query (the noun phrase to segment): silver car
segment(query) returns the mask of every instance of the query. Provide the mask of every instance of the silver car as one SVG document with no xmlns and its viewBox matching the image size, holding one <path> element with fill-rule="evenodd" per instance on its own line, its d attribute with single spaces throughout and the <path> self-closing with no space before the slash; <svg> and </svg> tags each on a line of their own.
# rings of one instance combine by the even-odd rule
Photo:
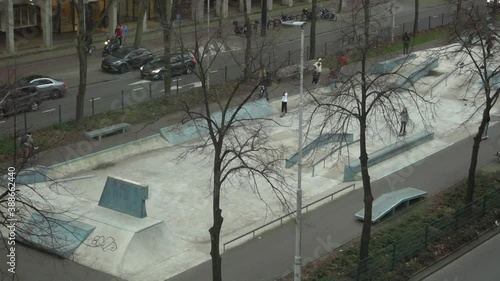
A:
<svg viewBox="0 0 500 281">
<path fill-rule="evenodd" d="M 33 75 L 22 78 L 23 82 L 27 84 L 35 86 L 43 99 L 57 99 L 62 97 L 66 95 L 67 91 L 67 84 L 63 82 L 49 77 L 38 75 Z"/>
</svg>

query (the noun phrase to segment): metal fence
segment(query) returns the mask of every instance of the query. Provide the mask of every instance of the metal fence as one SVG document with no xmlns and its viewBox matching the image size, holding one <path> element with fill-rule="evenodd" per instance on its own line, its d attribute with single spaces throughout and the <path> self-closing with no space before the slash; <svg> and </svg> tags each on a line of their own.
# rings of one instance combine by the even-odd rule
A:
<svg viewBox="0 0 500 281">
<path fill-rule="evenodd" d="M 396 267 L 405 263 L 412 258 L 427 250 L 431 244 L 440 241 L 445 238 L 455 234 L 466 226 L 481 220 L 489 211 L 494 211 L 500 207 L 500 189 L 496 189 L 486 194 L 468 205 L 458 209 L 454 212 L 428 224 L 420 229 L 401 239 L 389 246 L 372 254 L 367 262 L 367 270 L 362 274 L 358 274 L 358 269 L 356 264 L 344 277 L 334 277 L 323 280 L 345 280 L 346 276 L 350 280 L 355 280 L 362 281 L 369 280 L 373 281 L 378 280 L 394 280 L 399 274 Z"/>
<path fill-rule="evenodd" d="M 225 251 L 227 245 L 228 245 L 247 236 L 252 235 L 252 238 L 256 238 L 255 237 L 256 232 L 265 228 L 268 226 L 278 222 L 280 222 L 280 226 L 283 224 L 284 220 L 289 219 L 297 212 L 293 211 L 282 216 L 261 226 L 254 229 L 233 239 L 228 241 L 223 244 L 223 250 Z M 355 187 L 355 184 L 351 184 L 339 190 L 318 199 L 302 207 L 302 210 L 306 210 L 307 213 L 308 209 L 308 208 L 328 198 L 330 198 L 330 200 L 333 200 L 333 196 L 352 188 L 354 191 Z"/>
</svg>

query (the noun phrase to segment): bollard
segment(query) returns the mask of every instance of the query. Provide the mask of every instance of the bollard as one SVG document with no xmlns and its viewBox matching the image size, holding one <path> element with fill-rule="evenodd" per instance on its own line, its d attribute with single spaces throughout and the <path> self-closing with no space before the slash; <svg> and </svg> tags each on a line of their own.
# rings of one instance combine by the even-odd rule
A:
<svg viewBox="0 0 500 281">
<path fill-rule="evenodd" d="M 405 23 L 403 23 L 403 29 L 401 30 L 403 30 L 402 34 L 404 35 L 405 31 Z"/>
<path fill-rule="evenodd" d="M 24 113 L 24 128 L 26 132 L 27 130 L 27 116 L 25 111 Z"/>
<path fill-rule="evenodd" d="M 59 113 L 58 111 L 59 115 L 59 124 L 62 124 L 62 110 L 61 105 L 58 105 Z"/>
<path fill-rule="evenodd" d="M 124 90 L 122 90 L 121 93 L 121 98 L 122 112 L 124 109 Z"/>
<path fill-rule="evenodd" d="M 94 97 L 91 98 L 92 108 L 92 115 L 93 117 L 95 112 L 94 103 Z"/>
<path fill-rule="evenodd" d="M 225 68 L 224 78 L 226 83 L 228 80 L 227 79 L 228 69 L 226 64 L 224 68 Z"/>
<path fill-rule="evenodd" d="M 149 89 L 150 99 L 152 99 L 152 87 L 150 82 L 149 84 Z"/>
<path fill-rule="evenodd" d="M 309 46 L 307 46 L 306 51 L 306 56 L 305 56 L 307 61 L 308 60 L 311 59 L 309 57 L 310 53 L 309 50 Z"/>
<path fill-rule="evenodd" d="M 431 16 L 429 16 L 429 28 L 427 29 L 431 29 Z"/>
<path fill-rule="evenodd" d="M 324 55 L 326 58 L 327 54 L 327 42 L 325 42 L 325 48 Z"/>
<path fill-rule="evenodd" d="M 291 53 L 289 49 L 288 54 L 288 65 L 291 65 Z"/>
<path fill-rule="evenodd" d="M 176 83 L 176 94 L 178 94 L 179 88 L 179 79 L 177 76 Z"/>
<path fill-rule="evenodd" d="M 444 13 L 442 13 L 442 21 L 441 26 L 444 26 Z"/>
<path fill-rule="evenodd" d="M 395 241 L 393 245 L 392 260 L 392 267 L 391 265 L 392 270 L 394 270 L 396 262 L 396 256 L 397 246 Z"/>
</svg>

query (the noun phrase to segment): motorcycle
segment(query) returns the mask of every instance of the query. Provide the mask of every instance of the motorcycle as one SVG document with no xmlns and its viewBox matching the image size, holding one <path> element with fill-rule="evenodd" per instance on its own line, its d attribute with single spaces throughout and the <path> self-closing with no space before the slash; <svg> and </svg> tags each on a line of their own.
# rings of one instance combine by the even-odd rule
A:
<svg viewBox="0 0 500 281">
<path fill-rule="evenodd" d="M 104 57 L 121 48 L 120 47 L 120 42 L 118 38 L 116 37 L 112 37 L 114 38 L 108 39 L 104 42 L 104 47 L 102 55 Z"/>
</svg>

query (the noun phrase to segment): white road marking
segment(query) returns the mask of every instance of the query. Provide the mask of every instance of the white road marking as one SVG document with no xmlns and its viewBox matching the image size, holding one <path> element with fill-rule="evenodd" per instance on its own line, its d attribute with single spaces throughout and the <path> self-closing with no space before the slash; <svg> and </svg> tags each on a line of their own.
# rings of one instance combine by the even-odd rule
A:
<svg viewBox="0 0 500 281">
<path fill-rule="evenodd" d="M 395 28 L 399 28 L 399 26 L 395 26 Z"/>
<path fill-rule="evenodd" d="M 193 88 L 200 87 L 202 86 L 202 83 L 198 81 L 199 82 L 196 82 L 188 84 L 188 85 L 192 85 Z"/>
<path fill-rule="evenodd" d="M 100 97 L 95 97 L 97 98 L 93 98 L 94 101 L 100 100 L 102 98 Z M 92 101 L 92 99 L 92 98 L 88 100 L 91 101 Z"/>
<path fill-rule="evenodd" d="M 55 108 L 51 109 L 47 110 L 41 112 L 43 113 L 47 113 L 50 112 L 55 111 Z"/>
<path fill-rule="evenodd" d="M 5 121 L 0 121 L 0 124 L 3 123 L 7 122 Z"/>
<path fill-rule="evenodd" d="M 214 70 L 210 71 L 210 73 L 215 73 L 219 71 L 217 70 Z"/>
<path fill-rule="evenodd" d="M 131 86 L 139 84 L 143 84 L 150 83 L 150 81 L 146 80 L 142 80 L 129 84 L 129 86 Z"/>
<path fill-rule="evenodd" d="M 439 16 L 433 16 L 433 18 L 437 18 Z"/>
<path fill-rule="evenodd" d="M 176 90 L 177 89 L 177 86 L 171 86 L 171 90 Z M 184 87 L 183 86 L 179 86 L 178 88 L 180 89 Z M 164 91 L 163 89 L 162 91 Z"/>
<path fill-rule="evenodd" d="M 142 90 L 145 88 L 136 88 L 132 90 L 132 92 Z"/>
</svg>

